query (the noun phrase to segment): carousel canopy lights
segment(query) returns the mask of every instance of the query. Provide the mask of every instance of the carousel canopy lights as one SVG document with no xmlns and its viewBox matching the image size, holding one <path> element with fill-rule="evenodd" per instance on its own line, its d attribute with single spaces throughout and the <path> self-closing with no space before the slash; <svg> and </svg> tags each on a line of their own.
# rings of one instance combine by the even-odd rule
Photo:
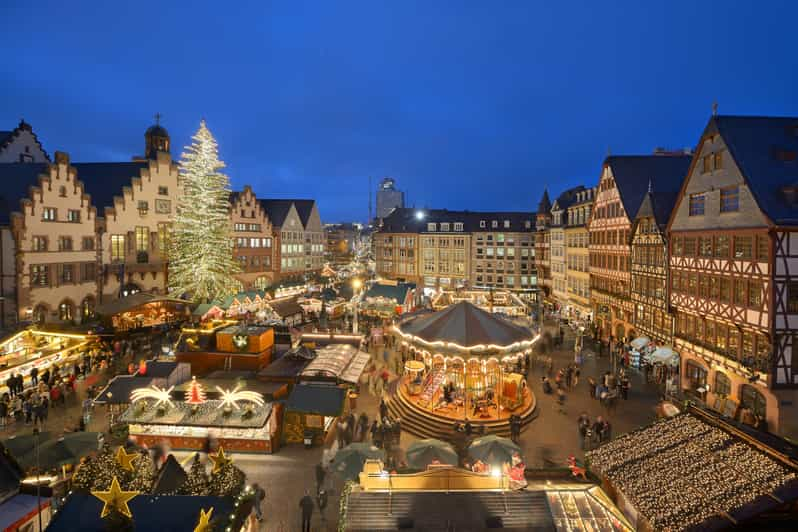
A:
<svg viewBox="0 0 798 532">
<path fill-rule="evenodd" d="M 256 392 L 241 390 L 244 386 L 241 384 L 237 384 L 233 390 L 225 390 L 216 385 L 216 389 L 220 394 L 223 407 L 230 407 L 238 411 L 239 407 L 238 402 L 243 401 L 247 401 L 253 403 L 258 406 L 264 406 L 265 402 L 261 394 Z"/>
<path fill-rule="evenodd" d="M 152 399 L 156 400 L 155 406 L 156 408 L 162 404 L 165 404 L 173 408 L 174 405 L 171 399 L 171 393 L 175 386 L 172 386 L 167 389 L 161 388 L 157 385 L 153 385 L 148 388 L 139 388 L 134 390 L 131 394 L 131 401 L 134 402 L 145 399 Z"/>
</svg>

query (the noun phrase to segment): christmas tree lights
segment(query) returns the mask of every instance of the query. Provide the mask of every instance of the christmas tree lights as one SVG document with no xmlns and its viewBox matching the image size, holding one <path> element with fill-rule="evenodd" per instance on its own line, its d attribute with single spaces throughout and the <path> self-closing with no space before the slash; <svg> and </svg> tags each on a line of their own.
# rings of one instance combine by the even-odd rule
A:
<svg viewBox="0 0 798 532">
<path fill-rule="evenodd" d="M 225 166 L 218 156 L 218 147 L 216 141 L 203 120 L 190 145 L 181 156 L 180 166 L 182 193 L 177 206 L 169 247 L 169 291 L 177 297 L 188 294 L 194 302 L 210 301 L 218 297 L 234 293 L 239 283 L 232 276 L 241 270 L 232 253 L 231 226 L 229 219 L 229 202 L 230 186 L 228 177 L 219 171 Z"/>
</svg>

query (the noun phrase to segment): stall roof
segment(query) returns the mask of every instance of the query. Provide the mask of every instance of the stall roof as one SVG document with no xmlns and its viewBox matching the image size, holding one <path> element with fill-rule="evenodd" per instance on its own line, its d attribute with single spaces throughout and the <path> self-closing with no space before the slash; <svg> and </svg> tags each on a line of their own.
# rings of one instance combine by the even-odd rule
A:
<svg viewBox="0 0 798 532">
<path fill-rule="evenodd" d="M 302 377 L 308 379 L 315 377 L 332 377 L 350 383 L 356 384 L 371 356 L 368 352 L 360 351 L 356 348 L 347 344 L 333 344 L 316 350 L 317 357 L 300 373 Z"/>
<path fill-rule="evenodd" d="M 330 385 L 298 384 L 292 391 L 287 401 L 287 410 L 329 416 L 338 416 L 343 412 L 346 389 L 336 386 Z"/>
<path fill-rule="evenodd" d="M 303 310 L 295 298 L 293 298 L 282 301 L 275 300 L 268 303 L 272 310 L 282 318 L 299 314 L 303 314 Z"/>
<path fill-rule="evenodd" d="M 402 321 L 399 325 L 399 330 L 404 334 L 417 337 L 427 342 L 450 342 L 466 348 L 482 345 L 507 346 L 520 342 L 527 342 L 532 341 L 534 335 L 530 330 L 514 324 L 480 308 L 466 301 L 463 301 L 431 314 L 418 316 Z"/>
<path fill-rule="evenodd" d="M 164 495 L 138 495 L 128 502 L 134 520 L 136 530 L 168 532 L 191 532 L 198 522 L 201 509 L 214 508 L 214 516 L 231 515 L 233 508 L 231 499 L 210 496 Z M 99 517 L 104 503 L 94 495 L 75 492 L 69 496 L 61 510 L 55 515 L 47 528 L 48 532 L 105 532 L 109 525 Z"/>
<path fill-rule="evenodd" d="M 158 295 L 144 292 L 138 292 L 138 293 L 111 301 L 98 306 L 95 311 L 98 315 L 110 316 L 125 312 L 149 303 L 156 303 L 160 302 L 186 305 L 190 302 L 183 300 L 162 295 Z"/>
<path fill-rule="evenodd" d="M 304 346 L 300 346 L 287 352 L 281 357 L 273 361 L 265 368 L 258 372 L 258 378 L 292 378 L 300 375 L 307 365 L 314 359 L 316 355 L 314 351 Z"/>
<path fill-rule="evenodd" d="M 140 377 L 161 378 L 168 378 L 177 368 L 180 363 L 173 361 L 149 360 L 151 361 L 147 361 L 147 366 L 146 375 Z"/>
<path fill-rule="evenodd" d="M 126 404 L 130 403 L 130 395 L 134 389 L 145 387 L 149 386 L 153 379 L 150 375 L 145 376 L 131 375 L 121 375 L 113 378 L 101 391 L 93 401 L 98 404 Z"/>
<path fill-rule="evenodd" d="M 385 283 L 377 282 L 368 289 L 364 295 L 364 299 L 373 298 L 383 298 L 392 300 L 397 305 L 404 305 L 409 291 L 415 289 L 415 283 Z"/>
<path fill-rule="evenodd" d="M 38 506 L 37 498 L 35 495 L 23 494 L 18 494 L 8 499 L 3 501 L 0 507 L 0 530 L 9 530 L 12 525 L 21 519 L 33 512 L 34 516 Z M 48 498 L 43 497 L 42 506 Z"/>
<path fill-rule="evenodd" d="M 621 436 L 586 454 L 592 470 L 605 479 L 624 495 L 654 530 L 668 529 L 691 530 L 719 530 L 798 500 L 798 467 L 780 453 L 726 424 L 696 411 L 689 411 Z"/>
<path fill-rule="evenodd" d="M 170 454 L 158 472 L 151 491 L 153 495 L 160 494 L 165 494 L 176 493 L 185 483 L 188 477 L 185 471 L 172 454 Z"/>
<path fill-rule="evenodd" d="M 259 428 L 264 426 L 271 414 L 272 404 L 267 402 L 263 407 L 256 407 L 252 416 L 248 418 L 242 418 L 240 409 L 228 417 L 224 416 L 221 400 L 208 400 L 200 405 L 196 414 L 192 413 L 192 405 L 179 401 L 175 401 L 173 406 L 167 408 L 163 416 L 159 416 L 155 408 L 146 409 L 140 415 L 136 415 L 133 404 L 119 418 L 120 422 L 132 424 L 173 425 L 204 427 L 237 428 Z"/>
</svg>

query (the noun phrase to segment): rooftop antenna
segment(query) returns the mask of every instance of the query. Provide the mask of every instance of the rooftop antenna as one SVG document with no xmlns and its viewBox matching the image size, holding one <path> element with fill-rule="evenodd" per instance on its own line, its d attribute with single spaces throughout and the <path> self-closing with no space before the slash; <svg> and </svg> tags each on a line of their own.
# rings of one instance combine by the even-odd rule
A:
<svg viewBox="0 0 798 532">
<path fill-rule="evenodd" d="M 712 105 L 712 116 L 717 116 L 718 110 L 718 102 L 716 101 L 714 101 Z"/>
<path fill-rule="evenodd" d="M 156 126 L 160 124 L 160 120 L 162 116 L 161 113 L 157 112 L 156 113 L 154 116 L 156 122 Z"/>
</svg>

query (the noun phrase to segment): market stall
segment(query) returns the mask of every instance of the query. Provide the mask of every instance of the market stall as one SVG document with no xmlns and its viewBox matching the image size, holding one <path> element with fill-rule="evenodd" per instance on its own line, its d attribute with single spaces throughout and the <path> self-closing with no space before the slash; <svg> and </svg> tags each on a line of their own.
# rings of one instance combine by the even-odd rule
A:
<svg viewBox="0 0 798 532">
<path fill-rule="evenodd" d="M 129 436 L 140 445 L 155 446 L 166 440 L 172 449 L 203 450 L 209 437 L 215 440 L 228 451 L 272 453 L 276 448 L 277 427 L 271 422 L 272 404 L 264 401 L 261 394 L 244 390 L 239 386 L 231 389 L 216 388 L 221 399 L 208 400 L 203 386 L 194 379 L 182 401 L 174 401 L 171 395 L 173 387 L 165 389 L 157 386 L 136 389 L 131 394 L 131 404 L 118 421 L 129 424 Z"/>
<path fill-rule="evenodd" d="M 188 302 L 180 299 L 144 292 L 138 292 L 131 295 L 110 301 L 101 305 L 96 308 L 96 314 L 112 326 L 115 331 L 122 331 L 144 328 L 179 322 L 187 317 L 188 309 Z"/>
<path fill-rule="evenodd" d="M 27 382 L 31 371 L 35 366 L 40 374 L 46 369 L 55 364 L 60 366 L 78 360 L 93 344 L 96 338 L 90 335 L 44 331 L 29 329 L 17 333 L 0 343 L 0 392 L 6 391 L 5 381 L 13 374 L 20 374 Z"/>
</svg>

